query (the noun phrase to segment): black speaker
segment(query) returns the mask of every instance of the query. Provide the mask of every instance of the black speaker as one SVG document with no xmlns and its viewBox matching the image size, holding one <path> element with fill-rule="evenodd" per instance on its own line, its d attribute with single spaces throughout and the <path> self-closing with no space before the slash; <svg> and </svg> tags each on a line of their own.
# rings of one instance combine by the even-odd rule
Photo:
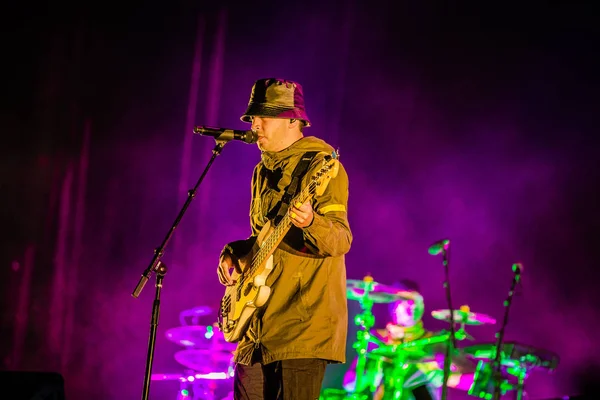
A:
<svg viewBox="0 0 600 400">
<path fill-rule="evenodd" d="M 4 400 L 65 400 L 64 384 L 64 380 L 61 374 L 49 372 L 0 371 L 0 398 Z"/>
</svg>

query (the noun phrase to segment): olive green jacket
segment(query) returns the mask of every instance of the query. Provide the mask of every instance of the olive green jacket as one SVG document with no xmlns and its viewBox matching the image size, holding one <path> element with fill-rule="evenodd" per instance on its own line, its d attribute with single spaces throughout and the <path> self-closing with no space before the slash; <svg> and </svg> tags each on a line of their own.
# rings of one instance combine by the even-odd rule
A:
<svg viewBox="0 0 600 400">
<path fill-rule="evenodd" d="M 307 358 L 319 358 L 334 362 L 345 362 L 347 326 L 347 309 L 345 255 L 350 250 L 352 235 L 347 218 L 348 178 L 341 162 L 338 175 L 330 181 L 323 195 L 313 198 L 314 219 L 309 227 L 302 229 L 293 226 L 273 255 L 274 268 L 267 280 L 266 285 L 271 287 L 271 294 L 267 303 L 254 317 L 247 332 L 238 344 L 235 356 L 235 362 L 248 365 L 252 363 L 254 349 L 260 349 L 260 361 L 267 363 L 286 359 Z M 302 155 L 309 151 L 322 151 L 313 160 L 304 178 L 300 189 L 304 188 L 310 178 L 322 165 L 323 156 L 331 154 L 333 148 L 322 140 L 315 137 L 304 137 L 282 151 L 274 153 L 263 152 L 261 161 L 254 169 L 252 183 L 252 196 L 250 216 L 252 235 L 247 239 L 229 243 L 222 252 L 229 252 L 235 257 L 241 257 L 248 253 L 260 231 L 281 199 L 291 181 L 291 175 Z"/>
</svg>

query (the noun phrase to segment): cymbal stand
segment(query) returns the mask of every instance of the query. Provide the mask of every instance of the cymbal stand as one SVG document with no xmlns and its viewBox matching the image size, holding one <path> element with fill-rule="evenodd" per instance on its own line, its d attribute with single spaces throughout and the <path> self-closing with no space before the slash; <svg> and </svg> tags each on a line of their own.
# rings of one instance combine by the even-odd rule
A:
<svg viewBox="0 0 600 400">
<path fill-rule="evenodd" d="M 393 373 L 391 375 L 392 382 L 389 386 L 394 389 L 391 398 L 384 394 L 385 398 L 402 399 L 404 392 L 404 385 L 406 378 L 406 374 L 408 370 L 409 366 L 406 362 L 406 357 L 402 351 L 398 353 L 404 355 L 395 357 Z M 384 392 L 387 388 L 387 382 L 384 382 Z"/>
<path fill-rule="evenodd" d="M 450 333 L 449 339 L 446 348 L 444 360 L 443 377 L 443 381 L 441 399 L 446 400 L 447 398 L 448 381 L 450 373 L 451 361 L 451 355 L 456 347 L 454 312 L 452 304 L 450 283 L 449 276 L 449 259 L 448 254 L 449 244 L 449 240 L 441 240 L 430 247 L 429 252 L 432 255 L 442 254 L 442 263 L 444 268 L 445 278 L 443 285 L 445 292 L 449 311 Z"/>
<path fill-rule="evenodd" d="M 515 400 L 523 400 L 524 388 L 524 383 L 525 379 L 527 376 L 527 369 L 525 368 L 520 367 L 519 369 L 518 367 L 517 382 L 517 388 L 515 396 Z"/>
<path fill-rule="evenodd" d="M 463 319 L 459 324 L 460 327 L 456 330 L 455 331 L 455 336 L 456 340 L 462 341 L 463 340 L 469 338 L 467 339 L 473 340 L 473 337 L 466 332 L 465 326 L 465 322 Z M 467 316 L 466 315 L 465 319 L 469 317 Z"/>
<path fill-rule="evenodd" d="M 505 329 L 508 322 L 508 318 L 509 312 L 516 286 L 520 280 L 520 277 L 523 267 L 521 263 L 514 263 L 512 268 L 514 275 L 508 295 L 507 300 L 504 302 L 505 310 L 502 326 L 497 334 L 497 340 L 495 346 L 495 357 L 493 367 L 494 390 L 492 400 L 499 400 L 501 395 L 501 380 L 499 379 L 500 373 L 503 342 Z"/>
<path fill-rule="evenodd" d="M 506 372 L 511 376 L 516 377 L 516 384 L 511 384 L 510 389 L 515 391 L 514 398 L 516 400 L 523 400 L 524 396 L 525 383 L 525 379 L 527 378 L 532 364 L 528 363 L 526 359 L 525 362 L 522 358 L 516 366 L 509 367 Z M 502 395 L 507 391 L 504 389 Z M 496 384 L 496 382 L 493 383 Z"/>
<path fill-rule="evenodd" d="M 366 356 L 368 349 L 369 340 L 371 337 L 370 330 L 374 325 L 375 319 L 372 313 L 373 301 L 369 296 L 369 293 L 373 290 L 374 282 L 372 277 L 368 276 L 363 279 L 365 283 L 364 293 L 359 302 L 362 312 L 356 315 L 354 321 L 356 325 L 363 329 L 357 331 L 357 339 L 353 345 L 353 347 L 357 352 L 356 379 L 354 393 L 357 394 L 364 390 L 362 382 L 363 382 L 364 378 L 366 362 Z"/>
</svg>

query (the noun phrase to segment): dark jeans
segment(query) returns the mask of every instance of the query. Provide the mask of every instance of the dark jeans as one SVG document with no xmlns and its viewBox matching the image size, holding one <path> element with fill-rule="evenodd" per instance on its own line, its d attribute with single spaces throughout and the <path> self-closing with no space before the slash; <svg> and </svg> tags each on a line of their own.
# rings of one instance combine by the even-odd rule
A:
<svg viewBox="0 0 600 400">
<path fill-rule="evenodd" d="M 324 359 L 292 359 L 279 361 L 264 365 L 257 363 L 251 366 L 236 364 L 234 380 L 234 400 L 318 400 L 327 363 Z"/>
</svg>

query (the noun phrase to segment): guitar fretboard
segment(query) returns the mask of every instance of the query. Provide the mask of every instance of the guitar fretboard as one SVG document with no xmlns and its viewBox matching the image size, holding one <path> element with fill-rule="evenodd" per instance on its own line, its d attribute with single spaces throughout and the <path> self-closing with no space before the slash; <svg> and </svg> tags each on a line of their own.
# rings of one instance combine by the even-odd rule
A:
<svg viewBox="0 0 600 400">
<path fill-rule="evenodd" d="M 239 284 L 239 288 L 243 287 L 246 277 L 253 276 L 258 268 L 273 252 L 290 228 L 292 224 L 289 213 L 286 214 L 265 241 L 260 246 L 259 250 L 252 259 L 251 265 L 250 269 L 243 274 Z M 327 162 L 315 176 L 311 180 L 307 186 L 289 203 L 294 204 L 299 203 L 303 204 L 312 197 L 316 188 L 321 184 L 320 179 L 322 175 L 330 170 L 332 165 L 331 162 Z"/>
</svg>

